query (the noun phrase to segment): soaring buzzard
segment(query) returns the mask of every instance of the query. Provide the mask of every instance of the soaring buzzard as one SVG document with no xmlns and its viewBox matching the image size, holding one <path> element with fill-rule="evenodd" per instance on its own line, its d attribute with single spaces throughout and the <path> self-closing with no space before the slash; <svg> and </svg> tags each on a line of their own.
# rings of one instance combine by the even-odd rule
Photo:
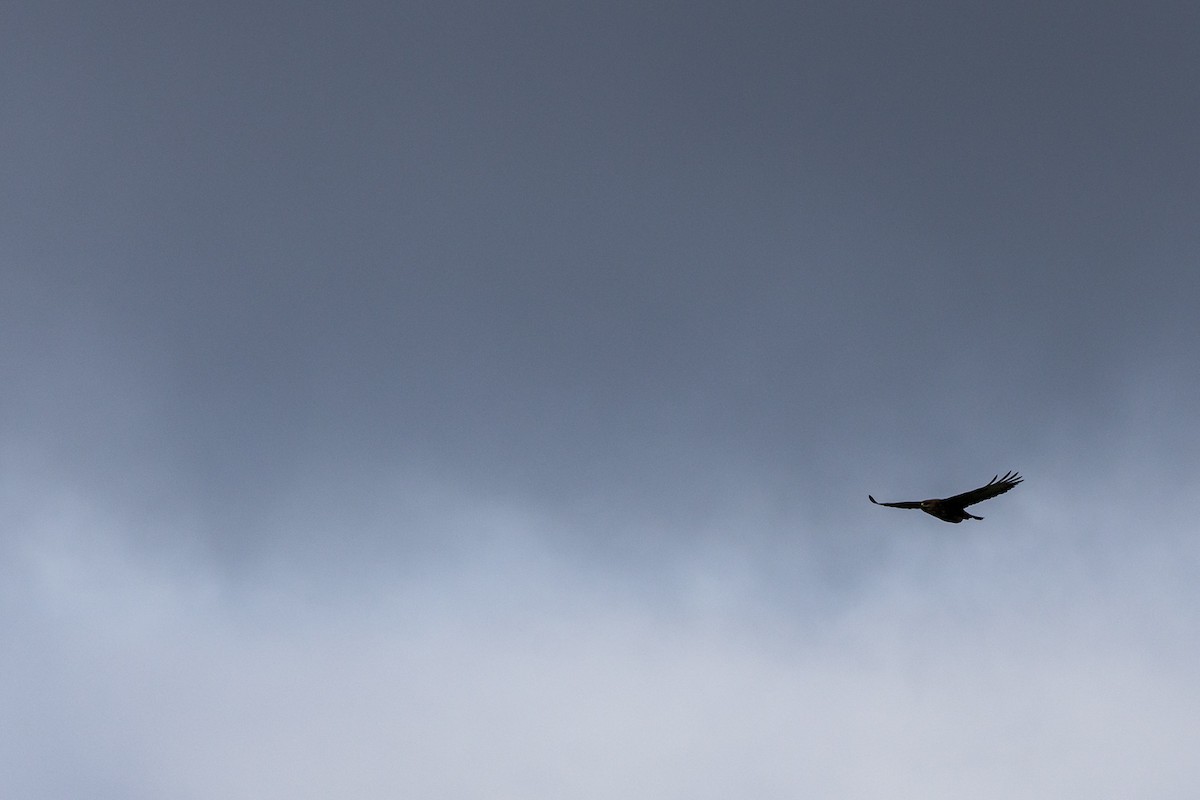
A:
<svg viewBox="0 0 1200 800">
<path fill-rule="evenodd" d="M 983 518 L 968 513 L 965 508 L 1009 491 L 1023 480 L 1017 472 L 1009 472 L 1003 477 L 996 476 L 985 486 L 947 498 L 889 503 L 881 503 L 869 495 L 870 501 L 878 505 L 909 509 L 920 509 L 946 522 L 958 523 L 966 519 L 982 520 Z"/>
</svg>

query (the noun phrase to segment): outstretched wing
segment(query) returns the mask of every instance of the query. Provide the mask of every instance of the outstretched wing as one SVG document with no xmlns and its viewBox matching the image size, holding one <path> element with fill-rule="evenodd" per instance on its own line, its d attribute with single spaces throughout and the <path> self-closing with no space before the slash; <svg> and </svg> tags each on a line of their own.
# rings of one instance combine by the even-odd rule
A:
<svg viewBox="0 0 1200 800">
<path fill-rule="evenodd" d="M 869 494 L 869 499 L 872 503 L 883 506 L 908 509 L 917 509 L 921 508 L 921 503 L 918 501 L 911 501 L 888 503 L 881 503 L 871 496 Z"/>
<path fill-rule="evenodd" d="M 1024 480 L 1017 472 L 1009 472 L 1003 477 L 995 476 L 989 483 L 982 487 L 944 499 L 946 504 L 962 508 L 981 502 L 1006 492 L 1013 488 Z"/>
</svg>

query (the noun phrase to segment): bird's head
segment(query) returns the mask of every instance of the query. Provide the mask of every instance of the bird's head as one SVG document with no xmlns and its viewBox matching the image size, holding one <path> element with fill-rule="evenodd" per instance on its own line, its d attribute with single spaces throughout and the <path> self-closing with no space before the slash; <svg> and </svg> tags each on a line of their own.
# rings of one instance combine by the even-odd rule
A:
<svg viewBox="0 0 1200 800">
<path fill-rule="evenodd" d="M 926 510 L 933 509 L 939 506 L 940 502 L 938 499 L 928 499 L 920 502 L 921 509 Z"/>
</svg>

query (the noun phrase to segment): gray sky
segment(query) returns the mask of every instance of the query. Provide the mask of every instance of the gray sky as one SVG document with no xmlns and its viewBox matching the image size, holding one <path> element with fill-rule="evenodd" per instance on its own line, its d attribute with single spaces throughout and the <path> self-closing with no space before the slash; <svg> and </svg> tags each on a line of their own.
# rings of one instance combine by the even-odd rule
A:
<svg viewBox="0 0 1200 800">
<path fill-rule="evenodd" d="M 403 3 L 295 4 L 16 4 L 3 24 L 0 360 L 3 370 L 0 710 L 0 795 L 31 798 L 394 797 L 574 798 L 1188 796 L 1198 791 L 1200 555 L 1192 520 L 1200 442 L 1200 155 L 1200 58 L 1194 53 L 1200 10 L 1176 3 Z M 960 526 L 867 503 L 955 494 L 1012 468 L 1028 480 Z"/>
</svg>

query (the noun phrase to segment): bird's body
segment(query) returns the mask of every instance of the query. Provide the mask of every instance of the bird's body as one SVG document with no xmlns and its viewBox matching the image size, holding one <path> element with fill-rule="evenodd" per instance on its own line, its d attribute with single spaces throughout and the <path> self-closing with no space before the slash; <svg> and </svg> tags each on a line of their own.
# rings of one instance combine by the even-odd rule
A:
<svg viewBox="0 0 1200 800">
<path fill-rule="evenodd" d="M 873 503 L 884 506 L 911 509 L 919 509 L 946 522 L 957 523 L 967 519 L 981 520 L 984 518 L 968 513 L 965 508 L 1008 491 L 1023 481 L 1019 473 L 1009 472 L 1002 477 L 996 475 L 986 486 L 946 498 L 888 503 L 881 503 L 869 495 L 869 500 Z"/>
</svg>

